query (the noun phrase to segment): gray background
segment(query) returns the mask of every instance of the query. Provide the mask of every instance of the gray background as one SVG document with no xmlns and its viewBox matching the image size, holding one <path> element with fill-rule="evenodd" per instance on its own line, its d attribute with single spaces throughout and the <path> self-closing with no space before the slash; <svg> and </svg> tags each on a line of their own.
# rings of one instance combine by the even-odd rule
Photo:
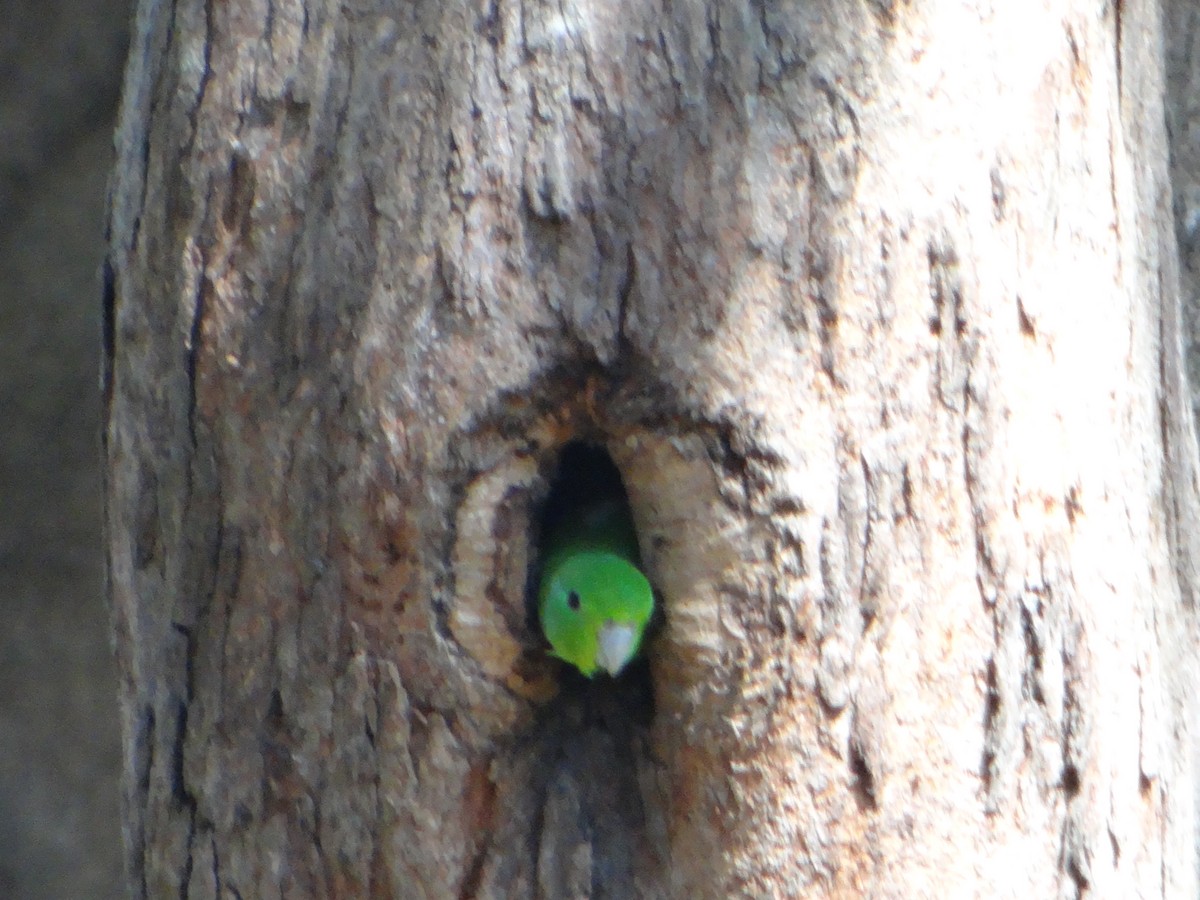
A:
<svg viewBox="0 0 1200 900">
<path fill-rule="evenodd" d="M 99 449 L 99 267 L 103 246 L 104 196 L 112 159 L 111 140 L 130 17 L 126 0 L 0 0 L 0 897 L 69 900 L 122 896 L 118 782 L 120 751 L 115 676 L 103 589 Z"/>
<path fill-rule="evenodd" d="M 113 127 L 130 15 L 127 0 L 0 0 L 0 898 L 100 898 L 122 896 L 118 784 L 120 751 L 115 682 L 103 589 L 99 452 L 98 348 L 100 331 L 98 270 L 103 248 L 102 222 Z M 1176 215 L 1189 320 L 1200 321 L 1196 298 L 1200 260 L 1200 2 L 1167 0 L 1168 118 L 1172 136 Z M 1200 370 L 1196 342 L 1188 350 L 1194 376 Z"/>
</svg>

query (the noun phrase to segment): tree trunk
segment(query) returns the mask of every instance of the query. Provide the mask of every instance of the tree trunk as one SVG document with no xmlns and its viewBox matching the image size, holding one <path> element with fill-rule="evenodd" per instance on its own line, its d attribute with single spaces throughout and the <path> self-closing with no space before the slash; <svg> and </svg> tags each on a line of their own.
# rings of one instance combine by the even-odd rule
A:
<svg viewBox="0 0 1200 900">
<path fill-rule="evenodd" d="M 109 568 L 124 692 L 126 837 L 135 894 L 254 897 L 1196 896 L 1197 450 L 1183 368 L 1177 262 L 1167 173 L 1160 10 L 1153 2 L 896 3 L 890 0 L 493 3 L 142 2 L 129 71 L 112 202 L 106 337 Z M 583 684 L 548 658 L 526 607 L 539 518 L 563 447 L 573 440 L 604 446 L 621 471 L 665 620 L 629 677 Z"/>
</svg>

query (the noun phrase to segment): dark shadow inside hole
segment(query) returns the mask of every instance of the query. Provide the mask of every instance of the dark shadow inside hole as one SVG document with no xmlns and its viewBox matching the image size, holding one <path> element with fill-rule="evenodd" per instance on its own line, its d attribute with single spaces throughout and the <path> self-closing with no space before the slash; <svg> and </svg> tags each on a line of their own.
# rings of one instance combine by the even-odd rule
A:
<svg viewBox="0 0 1200 900">
<path fill-rule="evenodd" d="M 551 530 L 561 525 L 573 515 L 590 505 L 610 501 L 618 501 L 628 511 L 628 499 L 618 470 L 606 450 L 598 445 L 576 441 L 568 444 L 562 449 L 540 520 L 540 541 Z"/>
<path fill-rule="evenodd" d="M 595 444 L 575 440 L 562 448 L 537 525 L 537 551 L 533 556 L 527 591 L 527 614 L 531 628 L 541 634 L 537 603 L 542 558 L 548 535 L 561 528 L 570 528 L 571 520 L 593 505 L 611 502 L 619 503 L 628 515 L 629 501 L 618 469 L 605 449 Z M 565 662 L 560 667 L 561 702 L 582 705 L 578 710 L 586 724 L 607 728 L 619 721 L 625 725 L 647 725 L 653 715 L 653 696 L 649 665 L 646 660 L 647 644 L 660 615 L 657 609 L 639 655 L 615 679 L 601 673 L 590 679 Z M 656 607 L 661 608 L 661 598 L 656 598 Z"/>
</svg>

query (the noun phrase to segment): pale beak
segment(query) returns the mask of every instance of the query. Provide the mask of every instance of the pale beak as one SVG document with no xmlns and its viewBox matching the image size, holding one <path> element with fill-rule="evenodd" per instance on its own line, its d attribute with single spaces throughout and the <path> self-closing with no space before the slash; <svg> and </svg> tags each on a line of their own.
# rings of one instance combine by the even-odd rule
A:
<svg viewBox="0 0 1200 900">
<path fill-rule="evenodd" d="M 637 634 L 633 625 L 611 622 L 604 623 L 599 632 L 596 665 L 615 677 L 630 660 L 636 648 Z"/>
</svg>

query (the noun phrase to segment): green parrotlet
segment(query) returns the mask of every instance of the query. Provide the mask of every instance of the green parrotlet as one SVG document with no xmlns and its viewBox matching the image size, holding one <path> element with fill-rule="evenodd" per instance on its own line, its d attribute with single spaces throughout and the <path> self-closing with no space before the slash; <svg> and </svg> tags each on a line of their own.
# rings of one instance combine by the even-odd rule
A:
<svg viewBox="0 0 1200 900">
<path fill-rule="evenodd" d="M 608 500 L 579 508 L 556 523 L 544 538 L 543 565 L 538 595 L 538 608 L 541 625 L 555 656 L 575 666 L 588 678 L 603 670 L 614 677 L 637 655 L 654 606 L 653 589 L 639 567 L 638 548 L 633 524 L 623 502 Z"/>
</svg>

